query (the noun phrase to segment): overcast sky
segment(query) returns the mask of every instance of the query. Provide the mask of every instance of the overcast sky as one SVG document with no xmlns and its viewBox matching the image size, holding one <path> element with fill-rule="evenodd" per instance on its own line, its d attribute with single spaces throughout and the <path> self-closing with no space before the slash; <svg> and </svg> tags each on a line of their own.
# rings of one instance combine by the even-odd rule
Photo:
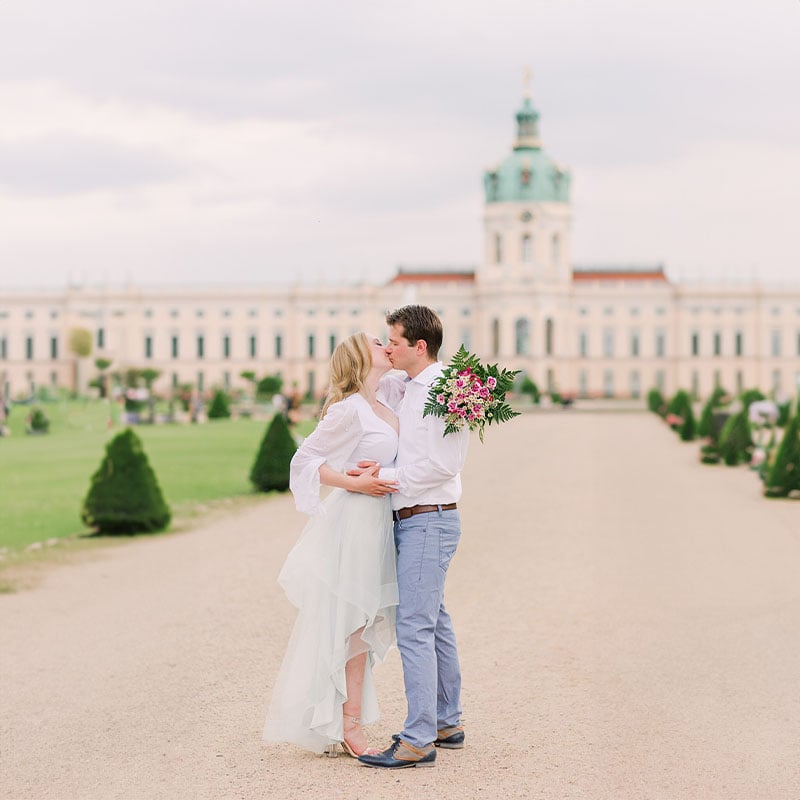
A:
<svg viewBox="0 0 800 800">
<path fill-rule="evenodd" d="M 504 158 L 512 143 L 524 65 L 533 71 L 532 92 L 546 151 L 573 172 L 573 257 L 577 265 L 664 263 L 672 278 L 778 279 L 800 283 L 800 2 L 796 0 L 518 0 L 406 0 L 399 2 L 223 0 L 0 0 L 0 286 L 64 286 L 67 282 L 206 283 L 385 281 L 398 265 L 475 266 L 482 255 L 482 170 Z"/>
</svg>

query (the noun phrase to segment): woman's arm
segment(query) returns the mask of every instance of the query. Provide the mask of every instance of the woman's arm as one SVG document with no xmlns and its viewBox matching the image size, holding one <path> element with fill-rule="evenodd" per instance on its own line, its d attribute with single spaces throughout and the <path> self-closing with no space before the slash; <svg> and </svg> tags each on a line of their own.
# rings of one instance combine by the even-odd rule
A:
<svg viewBox="0 0 800 800">
<path fill-rule="evenodd" d="M 380 497 L 396 491 L 396 481 L 382 479 L 378 478 L 379 466 L 375 466 L 370 470 L 366 470 L 357 476 L 352 476 L 338 472 L 325 463 L 319 467 L 320 482 L 325 485 L 344 489 L 348 491 L 366 494 L 370 496 Z"/>
</svg>

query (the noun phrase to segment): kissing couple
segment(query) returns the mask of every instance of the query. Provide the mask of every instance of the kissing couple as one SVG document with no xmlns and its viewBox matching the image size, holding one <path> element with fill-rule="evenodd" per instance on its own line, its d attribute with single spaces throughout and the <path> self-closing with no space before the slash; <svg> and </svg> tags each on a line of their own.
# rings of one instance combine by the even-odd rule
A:
<svg viewBox="0 0 800 800">
<path fill-rule="evenodd" d="M 445 576 L 460 539 L 461 476 L 470 437 L 467 429 L 444 436 L 444 420 L 423 414 L 431 385 L 443 374 L 443 364 L 437 360 L 443 337 L 442 321 L 431 308 L 410 304 L 388 314 L 388 342 L 361 332 L 346 338 L 335 349 L 330 362 L 330 386 L 317 428 L 301 445 L 291 463 L 290 484 L 298 510 L 312 516 L 277 578 L 298 613 L 275 685 L 264 729 L 265 741 L 291 743 L 317 753 L 335 754 L 339 746 L 366 766 L 392 769 L 435 765 L 437 747 L 460 749 L 465 739 L 460 701 L 461 673 L 453 625 L 444 605 Z M 384 660 L 394 643 L 400 649 L 408 713 L 403 727 L 385 750 L 369 748 L 362 726 L 378 719 L 378 707 L 372 672 L 373 665 Z M 321 484 L 333 488 L 324 501 L 320 497 Z"/>
</svg>

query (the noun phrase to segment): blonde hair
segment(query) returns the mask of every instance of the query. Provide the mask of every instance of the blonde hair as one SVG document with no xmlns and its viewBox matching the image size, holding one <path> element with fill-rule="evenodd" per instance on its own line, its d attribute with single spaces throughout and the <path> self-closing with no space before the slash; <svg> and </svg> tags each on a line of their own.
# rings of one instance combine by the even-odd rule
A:
<svg viewBox="0 0 800 800">
<path fill-rule="evenodd" d="M 319 419 L 324 417 L 330 405 L 362 390 L 372 365 L 372 360 L 369 337 L 363 332 L 358 332 L 345 339 L 337 345 L 332 355 L 330 363 L 330 381 L 325 402 Z"/>
</svg>

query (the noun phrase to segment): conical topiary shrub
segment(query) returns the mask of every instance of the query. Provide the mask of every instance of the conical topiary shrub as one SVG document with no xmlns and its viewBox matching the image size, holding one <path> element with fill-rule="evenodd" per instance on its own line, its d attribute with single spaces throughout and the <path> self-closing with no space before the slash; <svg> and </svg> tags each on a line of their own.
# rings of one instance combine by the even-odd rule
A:
<svg viewBox="0 0 800 800">
<path fill-rule="evenodd" d="M 207 414 L 209 419 L 217 419 L 230 418 L 231 414 L 229 403 L 229 399 L 226 393 L 221 390 L 217 390 L 214 395 Z"/>
<path fill-rule="evenodd" d="M 722 404 L 723 398 L 727 397 L 725 390 L 720 387 L 716 387 L 703 408 L 697 429 L 697 434 L 702 437 L 708 437 L 712 436 L 713 426 L 713 417 L 714 413 Z"/>
<path fill-rule="evenodd" d="M 757 388 L 741 391 L 739 399 L 746 411 L 749 408 L 750 404 L 754 402 L 766 399 L 764 394 Z"/>
<path fill-rule="evenodd" d="M 679 432 L 688 415 L 692 413 L 692 402 L 690 394 L 686 390 L 680 389 L 676 393 L 671 399 L 667 406 L 665 419 L 673 430 Z"/>
<path fill-rule="evenodd" d="M 792 419 L 787 427 L 771 468 L 766 476 L 764 493 L 768 497 L 787 497 L 791 493 L 800 491 L 800 409 Z"/>
<path fill-rule="evenodd" d="M 734 466 L 740 463 L 749 461 L 754 447 L 750 431 L 747 408 L 743 408 L 740 412 L 727 420 L 719 438 L 719 452 L 724 463 L 729 466 Z"/>
<path fill-rule="evenodd" d="M 696 424 L 691 402 L 686 404 L 684 411 L 683 422 L 679 429 L 680 438 L 684 441 L 693 441 L 696 437 Z"/>
<path fill-rule="evenodd" d="M 297 449 L 297 445 L 289 430 L 285 417 L 281 414 L 277 414 L 273 418 L 263 439 L 250 474 L 250 480 L 258 491 L 286 491 L 289 487 L 289 470 L 291 460 Z"/>
<path fill-rule="evenodd" d="M 656 386 L 648 391 L 647 400 L 648 409 L 652 412 L 657 414 L 663 417 L 666 412 L 666 402 L 660 390 Z"/>
<path fill-rule="evenodd" d="M 106 454 L 99 468 L 92 477 L 89 491 L 84 501 L 81 516 L 84 523 L 98 532 L 106 534 L 124 534 L 159 531 L 165 528 L 171 520 L 171 512 L 165 500 L 138 436 L 129 428 L 115 437 L 106 447 Z"/>
</svg>

